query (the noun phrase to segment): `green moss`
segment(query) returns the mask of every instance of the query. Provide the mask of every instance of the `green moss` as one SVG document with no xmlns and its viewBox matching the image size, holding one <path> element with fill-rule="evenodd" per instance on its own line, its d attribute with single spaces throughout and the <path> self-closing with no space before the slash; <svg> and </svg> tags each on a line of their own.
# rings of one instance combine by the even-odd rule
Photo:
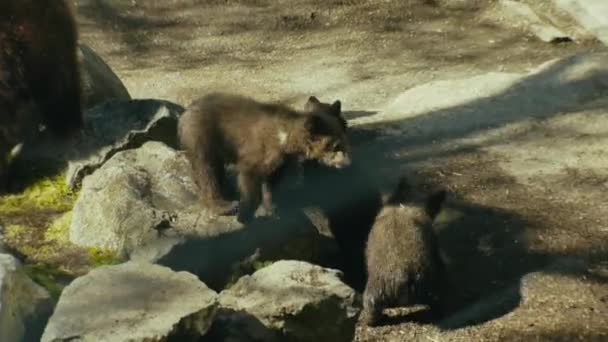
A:
<svg viewBox="0 0 608 342">
<path fill-rule="evenodd" d="M 65 275 L 57 269 L 46 265 L 38 264 L 36 265 L 27 265 L 23 267 L 24 271 L 32 280 L 46 289 L 55 298 L 59 297 L 63 289 L 63 287 L 58 281 L 59 278 Z"/>
<path fill-rule="evenodd" d="M 5 239 L 9 245 L 31 262 L 39 263 L 44 263 L 54 261 L 60 259 L 63 254 L 65 249 L 68 245 L 68 243 L 48 242 L 41 239 L 40 234 L 37 234 L 34 228 L 21 225 L 8 225 L 5 229 Z M 56 269 L 63 269 L 60 265 L 56 265 Z"/>
<path fill-rule="evenodd" d="M 30 227 L 22 225 L 7 225 L 5 228 L 5 238 L 8 244 L 27 257 L 38 260 L 47 260 L 61 254 L 70 244 L 68 237 L 72 214 L 69 212 L 63 214 L 51 222 L 46 229 L 42 231 L 34 227 Z"/>
<path fill-rule="evenodd" d="M 12 240 L 19 239 L 27 227 L 20 225 L 7 225 L 3 230 L 4 239 L 8 240 Z"/>
<path fill-rule="evenodd" d="M 77 197 L 76 193 L 70 191 L 65 181 L 65 174 L 62 173 L 54 177 L 41 179 L 27 188 L 20 194 L 4 196 L 0 197 L 0 214 L 16 214 L 25 213 L 32 209 L 43 209 L 59 211 L 66 211 L 71 209 Z"/>
<path fill-rule="evenodd" d="M 58 218 L 52 221 L 44 233 L 44 241 L 49 242 L 53 241 L 60 243 L 64 243 L 69 241 L 69 229 L 71 224 L 72 218 L 72 210 L 63 214 Z"/>
<path fill-rule="evenodd" d="M 4 229 L 6 244 L 25 257 L 26 263 L 47 265 L 62 273 L 69 275 L 78 275 L 87 271 L 88 257 L 85 249 L 80 248 L 72 244 L 68 239 L 72 213 L 68 212 L 58 216 L 54 215 L 55 219 L 44 227 L 32 227 L 19 224 L 8 224 Z"/>
<path fill-rule="evenodd" d="M 120 260 L 113 252 L 94 248 L 90 248 L 87 250 L 88 258 L 90 263 L 92 267 L 97 267 L 105 265 L 114 265 L 120 263 Z"/>
<path fill-rule="evenodd" d="M 26 226 L 16 224 L 18 225 L 6 225 L 3 232 L 6 243 L 11 247 L 15 249 L 20 253 L 26 256 L 30 255 L 37 252 L 34 234 L 32 234 L 32 228 Z"/>
</svg>

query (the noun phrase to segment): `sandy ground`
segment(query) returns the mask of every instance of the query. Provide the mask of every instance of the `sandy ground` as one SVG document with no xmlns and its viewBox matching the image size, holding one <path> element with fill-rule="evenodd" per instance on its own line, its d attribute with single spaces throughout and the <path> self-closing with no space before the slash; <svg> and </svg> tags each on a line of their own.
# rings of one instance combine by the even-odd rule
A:
<svg viewBox="0 0 608 342">
<path fill-rule="evenodd" d="M 403 1 L 341 0 L 161 1 L 92 0 L 77 1 L 82 40 L 97 51 L 107 61 L 124 82 L 133 97 L 167 99 L 184 105 L 208 90 L 227 90 L 247 94 L 263 100 L 280 100 L 300 106 L 310 93 L 328 101 L 339 98 L 348 117 L 361 127 L 374 121 L 374 114 L 410 108 L 398 100 L 408 90 L 432 81 L 482 77 L 459 85 L 460 89 L 435 87 L 438 104 L 453 93 L 483 87 L 483 74 L 500 72 L 492 82 L 502 82 L 511 75 L 522 75 L 551 59 L 604 48 L 597 41 L 587 40 L 555 45 L 541 42 L 525 31 L 505 27 L 486 19 L 491 1 Z M 448 187 L 452 194 L 439 236 L 450 264 L 451 278 L 456 285 L 447 290 L 453 312 L 464 312 L 475 302 L 520 283 L 524 274 L 541 269 L 562 257 L 580 257 L 594 277 L 553 272 L 557 278 L 542 283 L 518 305 L 512 305 L 498 313 L 499 320 L 473 323 L 462 329 L 438 330 L 437 326 L 405 321 L 374 329 L 359 327 L 357 341 L 420 341 L 608 340 L 608 243 L 608 155 L 608 97 L 605 92 L 585 99 L 576 109 L 548 105 L 546 111 L 526 111 L 526 106 L 509 107 L 504 95 L 497 95 L 491 103 L 469 104 L 490 114 L 472 116 L 466 109 L 450 120 L 420 120 L 420 133 L 408 135 L 407 130 L 385 139 L 374 140 L 363 148 L 384 171 L 393 176 L 405 171 L 418 175 L 421 181 Z M 532 298 L 538 293 L 550 293 L 542 287 L 563 281 L 563 292 L 580 297 L 580 304 L 564 307 Z M 585 315 L 577 311 L 586 304 L 596 312 L 584 323 Z M 454 112 L 447 109 L 439 118 Z"/>
</svg>

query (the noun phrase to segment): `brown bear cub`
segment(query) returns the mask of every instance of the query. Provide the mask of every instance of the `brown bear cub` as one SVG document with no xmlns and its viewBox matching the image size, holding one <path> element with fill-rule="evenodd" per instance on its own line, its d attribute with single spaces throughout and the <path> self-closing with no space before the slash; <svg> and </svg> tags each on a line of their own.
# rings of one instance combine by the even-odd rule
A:
<svg viewBox="0 0 608 342">
<path fill-rule="evenodd" d="M 77 51 L 78 34 L 72 9 L 65 0 L 48 1 L 32 0 L 2 0 L 0 4 L 0 174 L 4 171 L 7 155 L 13 146 L 37 134 L 40 123 L 58 138 L 67 138 L 82 128 L 83 122 L 81 103 L 81 87 Z"/>
<path fill-rule="evenodd" d="M 276 181 L 278 172 L 288 163 L 295 161 L 314 160 L 331 167 L 342 168 L 350 165 L 349 144 L 346 136 L 340 111 L 342 106 L 338 100 L 330 105 L 320 103 L 316 98 L 311 97 L 304 112 L 298 112 L 284 105 L 259 102 L 242 96 L 223 93 L 211 93 L 193 102 L 179 119 L 178 134 L 180 145 L 192 165 L 192 176 L 198 188 L 204 206 L 216 215 L 229 215 L 237 209 L 237 204 L 225 199 L 222 193 L 226 164 L 234 163 L 238 174 L 237 180 L 240 197 L 238 205 L 238 218 L 242 223 L 251 220 L 261 203 L 267 213 L 272 211 L 270 188 L 272 182 Z"/>
<path fill-rule="evenodd" d="M 442 189 L 425 199 L 426 203 L 420 203 L 418 197 L 414 195 L 406 179 L 402 177 L 396 190 L 384 199 L 385 204 L 378 214 L 369 234 L 366 250 L 366 260 L 368 276 L 366 287 L 363 294 L 363 306 L 362 321 L 371 326 L 381 323 L 383 309 L 391 306 L 421 304 L 429 304 L 437 314 L 437 295 L 435 291 L 440 273 L 443 269 L 435 234 L 432 230 L 432 222 L 440 210 L 447 194 Z"/>
</svg>

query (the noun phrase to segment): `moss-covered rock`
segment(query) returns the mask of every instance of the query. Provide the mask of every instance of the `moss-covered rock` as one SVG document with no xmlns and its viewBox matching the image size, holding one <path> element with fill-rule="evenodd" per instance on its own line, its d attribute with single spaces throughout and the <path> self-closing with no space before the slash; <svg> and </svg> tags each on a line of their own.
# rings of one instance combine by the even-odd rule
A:
<svg viewBox="0 0 608 342">
<path fill-rule="evenodd" d="M 41 179 L 28 187 L 22 193 L 3 196 L 0 196 L 0 216 L 16 215 L 28 213 L 34 210 L 57 211 L 66 211 L 71 209 L 77 197 L 77 193 L 70 191 L 67 186 L 64 179 L 64 175 L 60 174 L 53 177 Z"/>
<path fill-rule="evenodd" d="M 38 227 L 21 224 L 9 224 L 4 229 L 4 238 L 7 244 L 25 259 L 27 264 L 39 266 L 43 264 L 44 268 L 65 276 L 77 276 L 85 274 L 92 268 L 104 265 L 115 264 L 121 261 L 114 253 L 96 248 L 82 248 L 74 245 L 68 240 L 69 228 L 71 222 L 72 212 L 70 211 L 55 216 L 46 227 Z M 40 284 L 46 287 L 45 283 Z"/>
<path fill-rule="evenodd" d="M 97 267 L 107 265 L 112 265 L 117 264 L 121 262 L 120 258 L 118 258 L 116 254 L 110 251 L 93 248 L 89 248 L 87 251 L 89 262 L 92 267 Z"/>
</svg>

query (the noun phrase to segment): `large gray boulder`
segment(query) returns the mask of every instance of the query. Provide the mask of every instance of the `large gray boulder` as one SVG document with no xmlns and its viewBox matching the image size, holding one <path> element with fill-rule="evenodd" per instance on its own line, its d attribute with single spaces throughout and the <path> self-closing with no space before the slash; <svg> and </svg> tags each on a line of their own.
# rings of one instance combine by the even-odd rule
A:
<svg viewBox="0 0 608 342">
<path fill-rule="evenodd" d="M 24 341 L 39 341 L 41 334 L 45 324 L 52 311 L 53 300 L 45 289 L 35 283 L 24 273 L 18 260 L 8 254 L 0 254 L 0 341 L 13 341 L 17 342 Z"/>
<path fill-rule="evenodd" d="M 101 267 L 75 280 L 63 291 L 55 311 L 49 321 L 42 338 L 43 342 L 73 341 L 76 337 L 78 341 L 118 342 L 159 341 L 180 337 L 179 341 L 191 339 L 195 341 L 207 332 L 213 320 L 217 306 L 217 294 L 194 276 L 186 272 L 174 272 L 165 267 L 146 263 L 129 262 L 119 265 Z"/>
<path fill-rule="evenodd" d="M 140 100 L 112 100 L 85 111 L 86 126 L 80 142 L 75 143 L 77 151 L 71 151 L 66 180 L 70 188 L 74 189 L 81 185 L 82 179 L 96 170 L 115 154 L 120 151 L 136 148 L 148 141 L 160 141 L 172 146 L 177 146 L 177 120 L 185 108 L 167 101 L 148 99 Z"/>
<path fill-rule="evenodd" d="M 340 271 L 324 268 L 304 262 L 283 260 L 261 269 L 252 275 L 243 277 L 232 287 L 220 293 L 220 310 L 216 319 L 217 329 L 213 332 L 215 339 L 227 341 L 329 341 L 333 342 L 352 341 L 360 309 L 360 304 L 354 290 L 343 283 L 340 279 Z"/>
<path fill-rule="evenodd" d="M 85 179 L 79 197 L 75 203 L 69 236 L 71 241 L 79 246 L 94 247 L 113 251 L 121 255 L 128 255 L 137 247 L 157 239 L 161 235 L 166 235 L 176 231 L 183 235 L 196 230 L 199 225 L 204 226 L 211 222 L 227 230 L 241 227 L 233 217 L 218 217 L 214 219 L 199 208 L 197 197 L 194 192 L 195 187 L 188 173 L 189 164 L 184 155 L 160 142 L 148 142 L 139 148 L 126 150 L 116 154 L 94 173 Z"/>
<path fill-rule="evenodd" d="M 126 88 L 118 77 L 106 63 L 86 44 L 80 43 L 77 56 L 80 64 L 81 78 L 83 94 L 83 104 L 84 108 L 90 108 L 108 100 L 115 99 L 130 100 L 131 96 Z"/>
</svg>

